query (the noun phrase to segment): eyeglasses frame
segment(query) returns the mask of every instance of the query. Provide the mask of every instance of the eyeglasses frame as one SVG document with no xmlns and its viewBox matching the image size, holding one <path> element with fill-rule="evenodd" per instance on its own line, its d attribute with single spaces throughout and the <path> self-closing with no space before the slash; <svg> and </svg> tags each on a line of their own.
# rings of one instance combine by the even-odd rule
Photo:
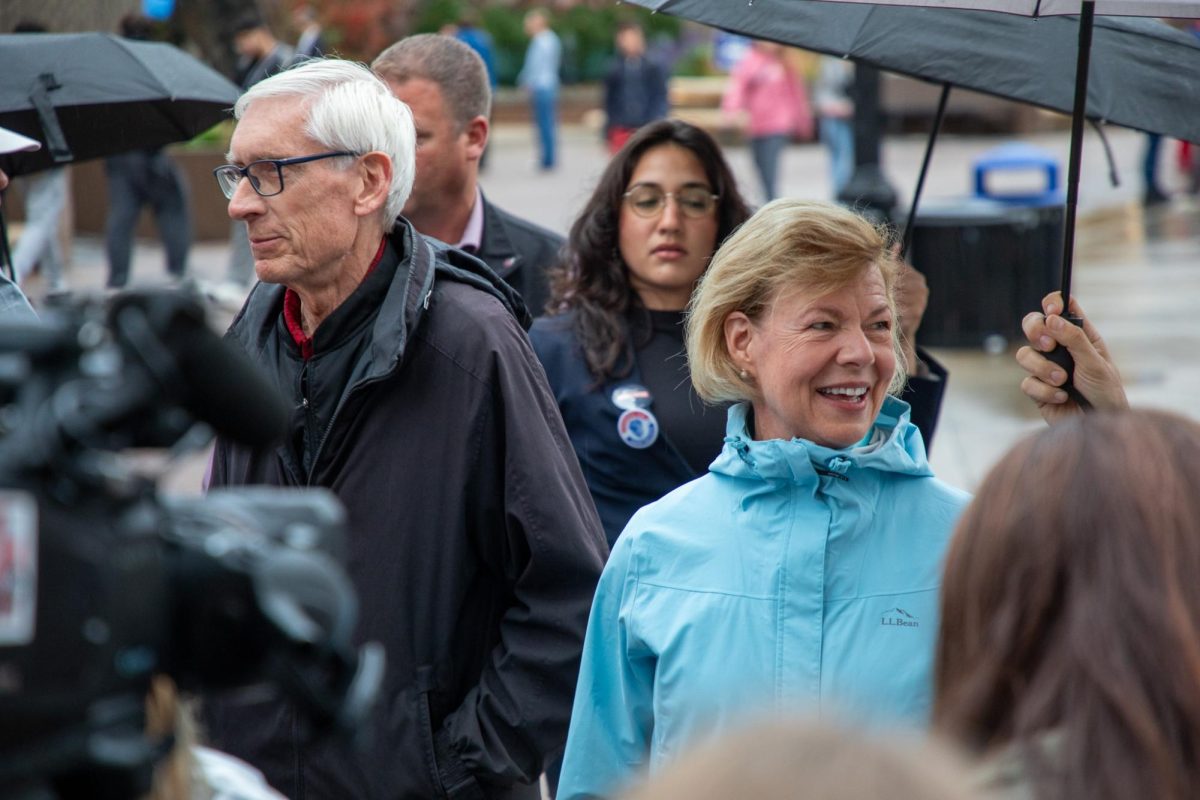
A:
<svg viewBox="0 0 1200 800">
<path fill-rule="evenodd" d="M 667 192 L 659 190 L 663 197 L 663 206 L 656 211 L 646 215 L 641 214 L 631 203 L 630 210 L 637 216 L 644 219 L 651 219 L 665 212 L 666 204 L 669 199 L 674 199 L 679 208 L 679 212 L 690 219 L 702 219 L 717 209 L 721 198 L 720 194 L 709 192 L 708 195 L 713 202 L 713 208 L 703 215 L 695 216 L 687 212 L 679 202 L 676 192 Z M 628 202 L 634 191 L 643 186 L 650 187 L 645 184 L 640 184 L 622 194 L 623 201 Z M 700 186 L 684 188 L 701 188 Z"/>
<path fill-rule="evenodd" d="M 220 189 L 227 199 L 232 199 L 237 183 L 233 184 L 233 188 L 227 193 L 219 175 L 233 171 L 239 174 L 239 184 L 243 179 L 248 181 L 255 193 L 262 197 L 272 197 L 281 194 L 285 189 L 283 167 L 301 164 L 329 158 L 348 156 L 358 157 L 362 154 L 351 151 L 332 151 L 318 154 L 281 159 L 262 159 L 251 162 L 243 167 L 230 164 L 221 165 L 213 170 L 214 177 L 217 181 Z M 256 165 L 263 163 L 269 163 L 274 165 L 279 179 L 279 190 L 266 194 L 259 190 L 254 181 L 250 179 L 249 170 Z"/>
</svg>

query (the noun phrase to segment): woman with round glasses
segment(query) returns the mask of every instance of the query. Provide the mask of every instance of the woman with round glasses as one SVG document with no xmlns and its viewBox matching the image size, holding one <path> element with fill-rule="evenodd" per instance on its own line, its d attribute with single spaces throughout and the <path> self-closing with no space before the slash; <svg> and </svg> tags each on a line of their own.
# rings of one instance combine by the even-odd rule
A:
<svg viewBox="0 0 1200 800">
<path fill-rule="evenodd" d="M 529 336 L 543 363 L 611 545 L 635 510 L 703 473 L 722 448 L 725 408 L 706 407 L 692 391 L 683 344 L 683 314 L 693 289 L 719 243 L 747 218 L 749 212 L 717 144 L 703 130 L 679 120 L 663 120 L 641 128 L 612 159 L 570 232 L 560 267 L 551 277 L 550 316 L 536 320 Z"/>
</svg>

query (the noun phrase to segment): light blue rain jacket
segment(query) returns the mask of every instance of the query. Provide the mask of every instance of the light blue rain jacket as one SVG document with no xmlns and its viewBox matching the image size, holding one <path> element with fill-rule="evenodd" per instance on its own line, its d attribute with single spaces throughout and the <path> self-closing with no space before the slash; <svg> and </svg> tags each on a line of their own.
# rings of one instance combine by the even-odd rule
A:
<svg viewBox="0 0 1200 800">
<path fill-rule="evenodd" d="M 953 524 L 969 497 L 933 478 L 917 428 L 909 422 L 908 404 L 889 396 L 865 444 L 835 451 L 804 440 L 753 441 L 747 430 L 747 405 L 730 408 L 725 446 L 708 473 L 638 511 L 618 539 L 599 583 L 589 621 L 558 796 L 559 800 L 610 795 L 639 770 L 656 768 L 690 743 L 759 715 L 796 711 L 888 725 L 924 725 L 930 709 L 941 561 Z"/>
</svg>

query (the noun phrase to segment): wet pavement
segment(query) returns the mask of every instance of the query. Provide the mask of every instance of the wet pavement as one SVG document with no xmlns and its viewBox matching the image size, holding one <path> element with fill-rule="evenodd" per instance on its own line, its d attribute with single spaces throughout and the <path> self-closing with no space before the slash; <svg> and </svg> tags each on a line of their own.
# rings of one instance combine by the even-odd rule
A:
<svg viewBox="0 0 1200 800">
<path fill-rule="evenodd" d="M 1090 135 L 1085 150 L 1073 291 L 1106 338 L 1136 406 L 1170 409 L 1199 418 L 1192 399 L 1200 395 L 1200 318 L 1194 310 L 1200 298 L 1200 203 L 1177 194 L 1172 203 L 1142 211 L 1139 161 L 1143 139 L 1138 133 L 1113 129 L 1108 133 L 1121 183 L 1112 187 L 1100 142 Z M 950 370 L 950 381 L 931 460 L 941 478 L 969 490 L 977 486 L 991 464 L 1018 438 L 1041 427 L 1040 416 L 1017 388 L 1023 374 L 1012 359 L 1015 342 L 1005 353 L 989 354 L 980 349 L 938 349 L 934 351 Z M 527 128 L 502 126 L 494 132 L 489 165 L 481 180 L 485 191 L 499 206 L 564 233 L 588 196 L 607 160 L 599 134 L 581 127 L 563 130 L 561 166 L 548 174 L 535 170 L 531 133 Z M 933 158 L 925 195 L 931 203 L 971 193 L 973 159 L 1013 137 L 942 137 Z M 809 199 L 828 199 L 830 188 L 824 151 L 817 145 L 799 145 L 786 152 L 781 170 L 781 192 Z M 884 147 L 884 169 L 903 199 L 910 196 L 924 147 L 922 136 L 889 138 Z M 75 242 L 67 278 L 73 289 L 101 287 L 107 271 L 100 239 L 82 237 Z M 215 283 L 224 275 L 226 244 L 201 242 L 192 251 L 190 270 L 199 279 Z M 140 241 L 135 250 L 133 282 L 150 283 L 164 281 L 163 251 L 155 241 Z M 168 489 L 194 492 L 205 461 L 201 454 L 184 460 L 169 470 Z M 748 199 L 759 199 L 748 148 L 730 147 L 726 154 Z M 1065 163 L 1068 141 L 1065 132 L 1023 137 Z M 1164 151 L 1164 184 L 1170 189 L 1183 181 L 1170 175 Z M 30 290 L 35 299 L 42 294 L 35 278 Z M 228 320 L 228 309 L 217 316 Z"/>
</svg>

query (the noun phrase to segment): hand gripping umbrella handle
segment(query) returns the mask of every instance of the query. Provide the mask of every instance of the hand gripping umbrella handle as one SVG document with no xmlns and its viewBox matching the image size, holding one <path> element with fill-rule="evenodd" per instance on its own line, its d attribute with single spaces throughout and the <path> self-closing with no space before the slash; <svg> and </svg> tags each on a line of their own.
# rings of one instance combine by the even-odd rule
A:
<svg viewBox="0 0 1200 800">
<path fill-rule="evenodd" d="M 1093 409 L 1092 405 L 1076 388 L 1073 383 L 1074 367 L 1074 360 L 1065 346 L 1059 344 L 1052 351 L 1042 354 L 1049 360 L 1064 370 L 1067 376 L 1066 380 L 1061 387 L 1066 391 L 1070 399 L 1074 401 L 1083 411 L 1089 411 Z M 1064 314 L 1063 318 L 1070 323 L 1082 328 L 1083 318 L 1074 315 Z"/>
</svg>

